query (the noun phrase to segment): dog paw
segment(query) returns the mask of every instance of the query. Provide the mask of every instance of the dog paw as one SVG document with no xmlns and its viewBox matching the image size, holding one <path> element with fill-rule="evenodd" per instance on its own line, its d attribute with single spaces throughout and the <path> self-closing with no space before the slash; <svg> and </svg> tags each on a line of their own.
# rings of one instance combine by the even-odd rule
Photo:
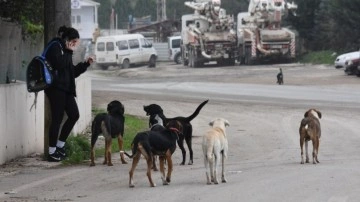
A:
<svg viewBox="0 0 360 202">
<path fill-rule="evenodd" d="M 91 167 L 95 166 L 95 163 L 93 162 L 91 163 L 90 164 Z"/>
<path fill-rule="evenodd" d="M 181 165 L 185 165 L 185 163 L 183 162 L 181 163 L 179 164 Z"/>
<path fill-rule="evenodd" d="M 156 187 L 156 184 L 154 183 L 149 186 L 153 187 Z"/>
<path fill-rule="evenodd" d="M 188 165 L 193 165 L 193 161 L 189 161 Z"/>
<path fill-rule="evenodd" d="M 129 184 L 130 189 L 131 188 L 134 188 L 136 186 L 133 184 Z"/>
<path fill-rule="evenodd" d="M 106 164 L 109 166 L 113 166 L 113 164 L 111 163 Z"/>
</svg>

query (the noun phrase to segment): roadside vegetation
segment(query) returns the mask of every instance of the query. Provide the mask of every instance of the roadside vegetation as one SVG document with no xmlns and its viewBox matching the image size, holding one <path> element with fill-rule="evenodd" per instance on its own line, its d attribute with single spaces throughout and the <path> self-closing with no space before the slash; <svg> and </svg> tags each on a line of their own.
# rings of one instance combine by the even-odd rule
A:
<svg viewBox="0 0 360 202">
<path fill-rule="evenodd" d="M 78 134 L 77 136 L 71 135 L 68 139 L 66 145 L 66 151 L 68 158 L 61 162 L 65 165 L 77 164 L 82 163 L 90 159 L 91 145 L 90 147 L 91 132 L 91 128 L 90 131 L 85 134 Z M 148 124 L 146 119 L 141 117 L 125 114 L 124 145 L 124 150 L 131 150 L 131 143 L 133 139 L 138 132 L 146 130 L 148 128 Z M 104 156 L 104 151 L 105 143 L 103 144 L 98 144 L 102 146 L 95 147 L 95 156 L 96 158 Z M 117 139 L 113 139 L 112 144 L 112 153 L 119 152 L 118 143 Z M 99 113 L 103 113 L 106 111 L 99 109 L 93 109 L 92 112 L 94 116 Z M 100 135 L 97 142 L 101 141 L 102 137 Z"/>
<path fill-rule="evenodd" d="M 300 57 L 299 60 L 300 63 L 321 64 L 326 64 L 330 65 L 334 64 L 334 62 L 338 54 L 337 54 L 332 51 L 312 51 Z"/>
</svg>

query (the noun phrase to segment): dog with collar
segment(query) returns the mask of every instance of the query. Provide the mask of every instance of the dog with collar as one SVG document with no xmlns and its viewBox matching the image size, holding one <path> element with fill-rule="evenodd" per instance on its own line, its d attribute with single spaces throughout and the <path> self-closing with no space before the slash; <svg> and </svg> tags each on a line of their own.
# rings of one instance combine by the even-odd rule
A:
<svg viewBox="0 0 360 202">
<path fill-rule="evenodd" d="M 313 164 L 320 163 L 318 159 L 319 146 L 320 142 L 321 132 L 320 120 L 322 116 L 321 112 L 315 109 L 309 109 L 309 110 L 305 112 L 304 117 L 301 122 L 299 130 L 300 136 L 301 158 L 301 164 L 304 164 L 304 161 L 303 146 L 305 142 L 306 159 L 305 163 L 309 163 L 308 146 L 308 142 L 312 140 L 313 147 L 313 151 L 312 155 L 313 159 Z"/>
<path fill-rule="evenodd" d="M 152 179 L 151 172 L 152 163 L 154 154 L 159 156 L 161 177 L 164 185 L 170 184 L 172 171 L 173 170 L 172 155 L 176 148 L 176 142 L 179 136 L 182 132 L 182 126 L 180 122 L 175 120 L 172 120 L 167 123 L 166 127 L 162 130 L 154 131 L 147 131 L 138 133 L 134 138 L 131 145 L 132 147 L 132 155 L 124 152 L 128 157 L 133 159 L 132 167 L 129 172 L 129 187 L 135 187 L 134 183 L 133 178 L 134 171 L 140 159 L 141 155 L 145 157 L 147 164 L 147 175 L 151 188 L 156 186 Z M 168 167 L 167 171 L 167 175 L 165 177 L 164 163 L 166 159 Z"/>
<path fill-rule="evenodd" d="M 112 139 L 117 138 L 120 152 L 123 148 L 124 123 L 125 120 L 124 113 L 124 107 L 121 102 L 115 100 L 110 102 L 107 106 L 107 113 L 101 113 L 96 115 L 92 123 L 91 147 L 91 161 L 90 166 L 95 166 L 94 157 L 95 159 L 95 154 L 94 147 L 99 135 L 102 134 L 105 139 L 105 155 L 103 164 L 107 164 L 109 166 L 113 166 L 111 159 L 111 153 Z M 128 163 L 124 160 L 124 154 L 120 153 L 121 161 L 124 164 Z"/>
<path fill-rule="evenodd" d="M 217 170 L 220 160 L 221 156 L 222 167 L 221 178 L 223 183 L 227 182 L 225 177 L 224 164 L 228 154 L 228 142 L 226 132 L 226 128 L 231 124 L 225 119 L 221 118 L 217 118 L 208 124 L 212 127 L 204 134 L 202 142 L 202 146 L 204 158 L 204 162 L 206 171 L 206 178 L 209 185 L 213 182 L 215 184 L 219 184 L 217 176 L 218 173 Z"/>
<path fill-rule="evenodd" d="M 182 152 L 182 161 L 180 165 L 184 165 L 186 160 L 186 151 L 184 147 L 184 139 L 188 147 L 190 155 L 190 159 L 188 164 L 191 165 L 193 164 L 193 160 L 192 139 L 192 130 L 193 132 L 191 121 L 197 116 L 204 105 L 208 103 L 209 100 L 206 100 L 200 104 L 197 108 L 193 114 L 188 117 L 180 117 L 168 118 L 164 115 L 163 110 L 159 105 L 155 104 L 151 104 L 147 106 L 144 106 L 144 112 L 145 110 L 147 116 L 150 116 L 149 121 L 149 125 L 150 129 L 153 125 L 158 123 L 160 118 L 164 125 L 166 125 L 169 121 L 174 120 L 176 120 L 180 122 L 183 128 L 183 133 L 179 136 L 178 145 Z"/>
</svg>

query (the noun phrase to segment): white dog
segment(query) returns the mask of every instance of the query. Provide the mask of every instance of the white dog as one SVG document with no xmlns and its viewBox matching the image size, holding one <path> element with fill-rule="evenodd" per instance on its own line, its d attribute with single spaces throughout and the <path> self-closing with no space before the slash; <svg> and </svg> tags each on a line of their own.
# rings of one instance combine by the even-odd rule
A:
<svg viewBox="0 0 360 202">
<path fill-rule="evenodd" d="M 228 121 L 222 118 L 217 118 L 208 124 L 213 127 L 207 131 L 203 137 L 202 148 L 203 148 L 204 160 L 206 171 L 207 184 L 211 184 L 213 182 L 218 185 L 217 174 L 217 169 L 221 155 L 222 159 L 222 182 L 225 183 L 226 181 L 224 169 L 224 162 L 227 157 L 228 149 L 228 143 L 225 130 L 226 126 L 230 125 Z M 210 175 L 208 169 L 208 165 L 210 168 Z M 210 180 L 211 176 L 211 181 Z"/>
</svg>

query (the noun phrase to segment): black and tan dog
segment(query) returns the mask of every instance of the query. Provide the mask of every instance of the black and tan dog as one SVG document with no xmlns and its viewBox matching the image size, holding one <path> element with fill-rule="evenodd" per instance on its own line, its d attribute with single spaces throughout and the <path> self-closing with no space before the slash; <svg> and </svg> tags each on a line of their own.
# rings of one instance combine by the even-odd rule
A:
<svg viewBox="0 0 360 202">
<path fill-rule="evenodd" d="M 171 180 L 172 169 L 173 171 L 172 155 L 176 148 L 176 141 L 178 140 L 178 136 L 182 133 L 182 126 L 180 122 L 175 120 L 172 120 L 167 123 L 166 127 L 162 130 L 139 132 L 134 138 L 132 144 L 132 155 L 127 154 L 129 153 L 124 152 L 129 158 L 133 158 L 132 166 L 129 172 L 129 187 L 134 187 L 133 177 L 134 171 L 140 159 L 141 155 L 143 155 L 147 162 L 147 176 L 151 187 L 155 187 L 156 185 L 153 181 L 151 175 L 151 170 L 153 158 L 154 155 L 158 155 L 160 163 L 160 169 L 162 177 L 163 185 L 168 185 Z M 168 169 L 166 177 L 165 178 L 164 164 L 165 160 L 167 161 Z"/>
<path fill-rule="evenodd" d="M 305 141 L 306 161 L 306 163 L 309 163 L 308 147 L 308 143 L 311 139 L 313 146 L 313 154 L 312 152 L 313 160 L 313 164 L 320 163 L 318 160 L 319 144 L 320 144 L 321 130 L 320 122 L 319 120 L 322 116 L 321 112 L 315 109 L 309 109 L 304 115 L 304 117 L 301 122 L 299 130 L 300 136 L 301 158 L 301 164 L 304 164 L 303 147 Z"/>
<path fill-rule="evenodd" d="M 111 152 L 112 138 L 117 138 L 118 140 L 119 150 L 122 151 L 123 149 L 124 122 L 125 121 L 124 112 L 124 107 L 121 102 L 115 100 L 108 103 L 107 109 L 108 113 L 103 113 L 96 115 L 92 123 L 91 149 L 91 162 L 90 166 L 95 166 L 94 160 L 95 156 L 94 147 L 99 135 L 102 134 L 105 139 L 105 158 L 103 164 L 107 164 L 108 166 L 112 166 L 111 157 Z M 122 153 L 120 153 L 121 160 L 123 164 L 127 164 Z"/>
<path fill-rule="evenodd" d="M 145 110 L 147 116 L 150 116 L 149 121 L 149 126 L 150 128 L 155 124 L 159 122 L 158 120 L 159 116 L 165 126 L 169 121 L 174 120 L 176 120 L 180 122 L 183 127 L 183 132 L 184 133 L 179 136 L 178 144 L 182 152 L 182 156 L 183 158 L 181 164 L 182 165 L 184 165 L 186 160 L 186 151 L 184 147 L 184 140 L 185 140 L 189 150 L 190 155 L 190 159 L 188 164 L 191 165 L 193 164 L 193 160 L 192 139 L 192 131 L 193 131 L 191 122 L 199 113 L 202 108 L 209 100 L 206 100 L 199 105 L 193 114 L 188 117 L 180 117 L 168 118 L 164 115 L 163 110 L 159 105 L 155 104 L 151 104 L 147 106 L 144 106 L 144 112 Z"/>
</svg>

